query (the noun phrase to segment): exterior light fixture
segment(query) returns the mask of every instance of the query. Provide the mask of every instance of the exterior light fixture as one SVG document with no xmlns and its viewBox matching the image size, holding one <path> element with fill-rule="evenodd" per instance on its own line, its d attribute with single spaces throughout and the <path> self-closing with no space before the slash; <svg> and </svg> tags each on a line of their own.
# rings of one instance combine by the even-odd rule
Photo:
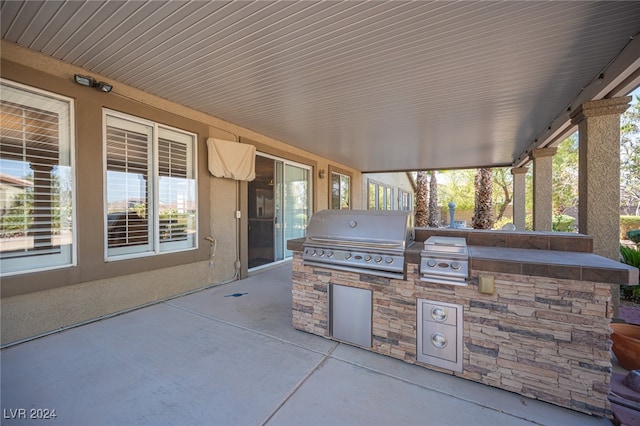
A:
<svg viewBox="0 0 640 426">
<path fill-rule="evenodd" d="M 74 79 L 76 83 L 87 87 L 93 87 L 96 82 L 94 78 L 77 74 L 74 74 Z"/>
<path fill-rule="evenodd" d="M 111 85 L 104 82 L 98 82 L 97 84 L 97 88 L 101 91 L 107 93 L 111 91 L 113 87 Z"/>
<path fill-rule="evenodd" d="M 320 179 L 324 179 L 326 175 L 325 170 L 323 169 L 319 171 L 319 177 Z"/>
<path fill-rule="evenodd" d="M 107 83 L 103 82 L 97 82 L 93 77 L 80 75 L 75 73 L 74 77 L 74 81 L 78 84 L 88 87 L 92 87 L 96 88 L 101 91 L 107 93 L 112 90 L 113 86 Z"/>
</svg>

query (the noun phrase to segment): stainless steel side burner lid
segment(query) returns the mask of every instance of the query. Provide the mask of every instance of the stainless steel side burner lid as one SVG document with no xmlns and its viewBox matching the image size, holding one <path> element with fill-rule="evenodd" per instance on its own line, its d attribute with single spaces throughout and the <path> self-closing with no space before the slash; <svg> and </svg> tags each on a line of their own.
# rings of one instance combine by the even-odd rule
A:
<svg viewBox="0 0 640 426">
<path fill-rule="evenodd" d="M 414 243 L 414 229 L 410 226 L 411 218 L 411 211 L 342 210 L 325 210 L 317 212 L 312 216 L 307 229 L 307 235 L 304 245 L 303 259 L 305 264 L 394 278 L 401 278 L 404 274 L 404 250 Z"/>
<path fill-rule="evenodd" d="M 433 236 L 425 240 L 423 249 L 421 252 L 420 275 L 421 280 L 440 284 L 463 285 L 467 285 L 469 277 L 469 259 L 467 246 L 465 238 L 457 237 Z"/>
</svg>

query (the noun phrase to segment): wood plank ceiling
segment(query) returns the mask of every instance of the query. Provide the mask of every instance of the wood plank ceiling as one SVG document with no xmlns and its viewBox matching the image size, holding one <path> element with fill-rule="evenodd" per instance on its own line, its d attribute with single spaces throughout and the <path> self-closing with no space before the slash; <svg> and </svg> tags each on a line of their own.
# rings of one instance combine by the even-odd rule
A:
<svg viewBox="0 0 640 426">
<path fill-rule="evenodd" d="M 86 69 L 88 74 L 103 76 L 204 112 L 362 171 L 390 171 L 506 165 L 517 161 L 554 120 L 563 115 L 584 88 L 594 83 L 640 31 L 640 2 L 525 1 L 511 2 L 475 1 L 281 1 L 1 1 L 1 38 Z"/>
</svg>

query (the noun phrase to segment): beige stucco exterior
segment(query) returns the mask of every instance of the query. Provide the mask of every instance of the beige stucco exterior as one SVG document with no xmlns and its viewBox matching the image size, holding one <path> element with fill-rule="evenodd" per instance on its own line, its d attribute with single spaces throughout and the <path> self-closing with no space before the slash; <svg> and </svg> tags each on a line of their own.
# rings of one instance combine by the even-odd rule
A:
<svg viewBox="0 0 640 426">
<path fill-rule="evenodd" d="M 535 231 L 551 231 L 553 226 L 553 188 L 552 181 L 553 157 L 557 151 L 557 148 L 542 148 L 531 151 L 531 157 L 533 161 L 533 226 Z"/>
<path fill-rule="evenodd" d="M 168 101 L 90 72 L 2 41 L 1 78 L 65 96 L 74 99 L 75 117 L 76 207 L 77 265 L 73 267 L 4 277 L 1 283 L 1 344 L 4 345 L 129 309 L 232 278 L 240 261 L 240 277 L 247 276 L 246 256 L 247 242 L 246 221 L 247 183 L 212 177 L 207 170 L 206 138 L 211 137 L 254 144 L 258 151 L 312 166 L 313 210 L 327 209 L 329 201 L 329 179 L 319 177 L 319 170 L 339 169 L 352 176 L 352 208 L 363 208 L 363 180 L 360 172 L 341 164 L 337 164 L 256 132 Z M 102 119 L 103 107 L 193 132 L 198 135 L 198 214 L 199 248 L 187 251 L 112 262 L 104 261 Z M 112 93 L 104 93 L 75 84 L 72 77 L 76 73 L 90 75 L 114 85 Z M 212 246 L 205 239 L 210 235 L 218 241 L 212 269 L 209 264 Z"/>
<path fill-rule="evenodd" d="M 619 97 L 583 103 L 572 115 L 573 123 L 579 125 L 579 232 L 594 236 L 594 253 L 616 260 L 620 257 L 618 235 L 620 227 L 620 215 L 619 211 L 620 201 L 620 116 L 628 107 L 632 97 Z"/>
<path fill-rule="evenodd" d="M 207 260 L 193 263 L 80 283 L 1 299 L 2 343 L 7 344 L 123 311 L 155 301 L 160 300 L 201 287 L 210 277 Z"/>
</svg>

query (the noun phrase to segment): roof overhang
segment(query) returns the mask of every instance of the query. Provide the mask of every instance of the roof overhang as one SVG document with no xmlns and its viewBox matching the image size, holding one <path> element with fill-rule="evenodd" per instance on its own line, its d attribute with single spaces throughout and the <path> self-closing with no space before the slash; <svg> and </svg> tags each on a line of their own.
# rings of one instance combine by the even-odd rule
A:
<svg viewBox="0 0 640 426">
<path fill-rule="evenodd" d="M 453 1 L 365 1 L 321 2 L 317 1 L 177 2 L 98 1 L 82 2 L 38 1 L 3 1 L 1 5 L 2 39 L 79 67 L 115 87 L 109 96 L 118 96 L 118 84 L 124 84 L 222 119 L 341 164 L 366 172 L 442 169 L 525 164 L 532 149 L 556 144 L 572 131 L 568 114 L 583 102 L 626 94 L 640 82 L 640 6 L 637 2 L 569 1 Z"/>
</svg>

